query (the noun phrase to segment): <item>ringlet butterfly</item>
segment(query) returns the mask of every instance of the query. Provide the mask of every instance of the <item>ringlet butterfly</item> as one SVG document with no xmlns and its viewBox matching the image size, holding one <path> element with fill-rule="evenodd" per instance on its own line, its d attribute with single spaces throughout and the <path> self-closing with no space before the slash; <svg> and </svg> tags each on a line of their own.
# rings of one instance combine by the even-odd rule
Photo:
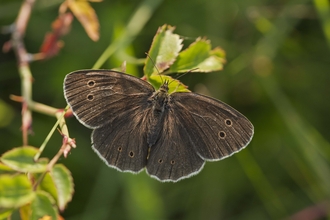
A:
<svg viewBox="0 0 330 220">
<path fill-rule="evenodd" d="M 168 81 L 165 81 L 157 91 L 146 81 L 124 73 L 111 70 L 81 70 L 72 72 L 65 77 L 64 84 L 64 92 L 65 98 L 77 119 L 88 128 L 93 129 L 92 136 L 92 147 L 108 166 L 115 168 L 119 171 L 137 173 L 146 168 L 146 172 L 152 177 L 162 181 L 169 181 L 174 182 L 197 174 L 203 167 L 205 161 L 214 161 L 226 158 L 246 147 L 252 138 L 254 130 L 252 123 L 244 116 L 232 107 L 218 100 L 192 92 L 180 92 L 168 93 Z"/>
</svg>

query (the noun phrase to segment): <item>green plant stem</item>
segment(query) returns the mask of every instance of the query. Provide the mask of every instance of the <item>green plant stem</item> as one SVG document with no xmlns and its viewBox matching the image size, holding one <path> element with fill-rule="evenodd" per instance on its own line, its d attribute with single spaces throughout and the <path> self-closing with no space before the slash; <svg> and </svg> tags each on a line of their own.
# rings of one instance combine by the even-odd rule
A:
<svg viewBox="0 0 330 220">
<path fill-rule="evenodd" d="M 47 173 L 51 171 L 53 167 L 64 152 L 68 143 L 69 142 L 65 141 L 58 152 L 57 153 L 48 164 L 47 167 L 46 171 L 42 173 L 42 174 L 35 183 L 33 187 L 33 190 L 36 190 L 38 186 L 42 181 L 46 175 Z M 41 152 L 39 151 L 37 155 L 35 157 L 38 155 L 40 155 Z"/>
<path fill-rule="evenodd" d="M 37 160 L 44 149 L 50 138 L 53 134 L 58 125 L 59 126 L 62 134 L 69 138 L 69 140 L 71 140 L 69 137 L 69 132 L 65 122 L 64 116 L 67 111 L 69 108 L 68 104 L 64 110 L 45 105 L 41 103 L 30 101 L 30 104 L 29 109 L 30 109 L 36 112 L 51 116 L 55 116 L 58 120 L 57 121 L 50 132 L 41 146 L 37 155 L 35 155 L 34 159 Z M 19 102 L 23 102 L 24 98 L 17 96 L 11 95 L 10 98 L 15 101 Z M 71 143 L 68 143 L 70 146 L 75 147 L 74 143 L 69 142 Z"/>
<path fill-rule="evenodd" d="M 30 102 L 29 100 L 29 109 L 33 110 L 33 111 L 41 113 L 47 115 L 51 116 L 55 116 L 58 112 L 62 112 L 63 111 L 62 109 L 58 109 L 41 103 L 35 102 L 31 100 Z M 10 98 L 15 101 L 19 102 L 23 102 L 24 100 L 24 98 L 20 96 L 11 95 Z"/>
<path fill-rule="evenodd" d="M 47 172 L 50 172 L 53 167 L 59 159 L 64 153 L 67 149 L 68 148 L 75 147 L 71 141 L 69 137 L 68 130 L 64 120 L 64 116 L 66 112 L 69 108 L 69 106 L 66 106 L 65 110 L 61 112 L 56 112 L 57 121 L 48 135 L 42 145 L 39 149 L 38 153 L 35 155 L 34 160 L 36 161 L 40 156 L 48 142 L 50 138 L 53 134 L 58 125 L 61 129 L 62 134 L 65 136 L 64 139 L 63 143 L 60 149 L 48 164 L 47 167 L 46 171 L 40 176 L 36 182 L 33 187 L 35 191 L 40 183 L 41 183 L 45 176 Z"/>
<path fill-rule="evenodd" d="M 65 113 L 69 107 L 68 105 L 63 112 L 56 114 L 57 120 L 53 127 L 47 136 L 42 144 L 39 149 L 39 152 L 35 155 L 34 159 L 35 161 L 38 159 L 45 148 L 48 142 L 58 126 L 59 124 L 61 128 L 61 130 L 65 136 L 66 135 L 68 138 L 69 136 L 68 130 L 65 124 L 64 117 Z M 61 156 L 62 154 L 64 152 L 61 152 Z M 62 147 L 61 148 L 59 152 L 61 151 Z"/>
</svg>

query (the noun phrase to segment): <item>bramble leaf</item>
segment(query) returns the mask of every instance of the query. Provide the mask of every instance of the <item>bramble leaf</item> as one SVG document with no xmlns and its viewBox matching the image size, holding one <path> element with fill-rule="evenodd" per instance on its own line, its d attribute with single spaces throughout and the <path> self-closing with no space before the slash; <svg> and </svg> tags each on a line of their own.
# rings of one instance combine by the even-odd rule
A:
<svg viewBox="0 0 330 220">
<path fill-rule="evenodd" d="M 38 152 L 38 149 L 30 146 L 25 146 L 21 147 L 15 148 L 6 152 L 2 155 L 0 159 L 1 159 L 2 163 L 13 169 L 17 171 L 24 172 L 29 172 L 34 173 L 41 172 L 45 172 L 47 168 L 48 159 L 44 158 L 42 158 L 35 162 L 34 159 L 35 154 Z"/>
<path fill-rule="evenodd" d="M 67 203 L 71 201 L 74 190 L 74 186 L 73 179 L 69 170 L 62 164 L 56 164 L 53 168 L 50 173 L 54 183 L 57 190 L 57 203 L 60 210 L 64 210 Z"/>
<path fill-rule="evenodd" d="M 55 202 L 55 200 L 47 193 L 43 191 L 38 191 L 36 192 L 36 196 L 35 198 L 31 204 L 31 215 L 30 219 L 33 220 L 38 220 L 46 216 L 50 216 L 52 220 L 53 219 L 57 219 L 58 215 L 57 209 L 55 207 L 57 206 L 54 206 Z"/>
<path fill-rule="evenodd" d="M 164 25 L 159 28 L 154 38 L 148 54 L 149 57 L 147 57 L 144 68 L 144 73 L 148 78 L 153 74 L 158 74 L 169 68 L 173 64 L 179 53 L 182 48 L 182 40 L 179 35 L 173 33 L 174 27 L 168 26 L 169 25 Z"/>
<path fill-rule="evenodd" d="M 12 174 L 16 172 L 18 172 L 13 169 L 2 163 L 0 163 L 0 175 L 3 174 Z"/>
<path fill-rule="evenodd" d="M 191 44 L 188 48 L 180 53 L 177 59 L 170 68 L 169 72 L 189 72 L 187 71 L 196 72 L 209 72 L 213 71 L 222 70 L 225 62 L 226 62 L 225 57 L 225 52 L 220 48 L 216 48 L 211 51 L 211 45 L 209 40 L 198 38 L 195 42 Z"/>
<path fill-rule="evenodd" d="M 31 183 L 25 174 L 14 175 L 10 175 L 6 174 L 4 175 L 0 175 L 0 207 L 5 208 L 17 208 L 30 202 L 34 199 L 35 195 L 35 193 L 32 188 L 32 184 Z"/>
</svg>

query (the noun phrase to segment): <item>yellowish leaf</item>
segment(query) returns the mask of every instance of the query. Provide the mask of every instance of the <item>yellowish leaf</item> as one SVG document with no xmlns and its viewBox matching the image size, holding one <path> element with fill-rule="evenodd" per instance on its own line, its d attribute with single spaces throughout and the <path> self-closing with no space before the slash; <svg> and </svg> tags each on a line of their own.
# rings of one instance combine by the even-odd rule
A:
<svg viewBox="0 0 330 220">
<path fill-rule="evenodd" d="M 79 0 L 77 1 L 73 0 L 69 0 L 68 2 L 68 6 L 73 13 L 79 21 L 83 26 L 88 35 L 93 41 L 97 41 L 99 38 L 99 24 L 97 16 L 94 10 L 91 6 L 90 3 L 85 0 Z"/>
</svg>

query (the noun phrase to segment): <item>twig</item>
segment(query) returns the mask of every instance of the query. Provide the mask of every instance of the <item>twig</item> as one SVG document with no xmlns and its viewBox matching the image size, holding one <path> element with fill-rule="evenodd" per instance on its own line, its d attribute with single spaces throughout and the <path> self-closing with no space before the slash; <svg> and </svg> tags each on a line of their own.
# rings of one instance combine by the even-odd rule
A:
<svg viewBox="0 0 330 220">
<path fill-rule="evenodd" d="M 32 8 L 34 4 L 35 0 L 25 0 L 22 5 L 17 18 L 15 22 L 15 27 L 11 39 L 11 45 L 17 57 L 18 63 L 18 69 L 20 74 L 21 80 L 21 91 L 23 99 L 22 106 L 22 127 L 23 145 L 28 145 L 28 132 L 31 127 L 32 120 L 32 116 L 31 112 L 29 108 L 29 104 L 32 100 L 31 95 L 32 97 L 32 80 L 33 78 L 29 66 L 29 55 L 26 50 L 24 44 L 23 39 L 26 29 L 27 24 L 29 20 Z"/>
<path fill-rule="evenodd" d="M 68 105 L 63 111 L 63 109 L 59 109 L 40 103 L 32 101 L 31 100 L 29 107 L 29 109 L 35 111 L 35 112 L 39 112 L 47 115 L 54 116 L 58 119 L 57 121 L 41 146 L 37 155 L 35 155 L 35 161 L 37 160 L 44 149 L 50 138 L 58 126 L 59 128 L 60 126 L 60 132 L 63 137 L 63 144 L 65 144 L 65 146 L 62 145 L 61 149 L 64 148 L 64 156 L 66 156 L 69 151 L 70 151 L 71 147 L 75 147 L 75 145 L 74 140 L 69 137 L 69 132 L 65 122 L 65 117 L 73 115 L 72 114 L 71 110 Z M 24 102 L 24 98 L 20 96 L 11 95 L 10 98 L 15 101 L 20 102 Z M 63 152 L 59 154 L 62 155 Z"/>
<path fill-rule="evenodd" d="M 67 135 L 63 133 L 62 133 L 63 132 L 68 132 L 66 125 L 64 121 L 64 117 L 65 113 L 68 108 L 68 105 L 65 110 L 61 113 L 57 114 L 58 120 L 43 144 L 46 146 L 46 144 L 50 137 L 53 133 L 55 129 L 58 125 L 60 126 L 62 130 L 61 134 L 62 134 L 63 138 L 63 142 L 61 147 L 60 149 L 57 153 L 47 165 L 46 171 L 39 177 L 35 184 L 34 183 L 33 189 L 36 190 L 38 186 L 42 181 L 47 173 L 47 172 L 51 172 L 51 171 L 53 167 L 62 155 L 62 154 L 66 157 L 69 152 L 70 152 L 71 148 L 75 148 L 76 147 L 75 140 L 70 138 L 69 137 L 67 133 Z M 45 147 L 41 146 L 38 153 L 36 154 L 34 159 L 37 160 Z"/>
</svg>

